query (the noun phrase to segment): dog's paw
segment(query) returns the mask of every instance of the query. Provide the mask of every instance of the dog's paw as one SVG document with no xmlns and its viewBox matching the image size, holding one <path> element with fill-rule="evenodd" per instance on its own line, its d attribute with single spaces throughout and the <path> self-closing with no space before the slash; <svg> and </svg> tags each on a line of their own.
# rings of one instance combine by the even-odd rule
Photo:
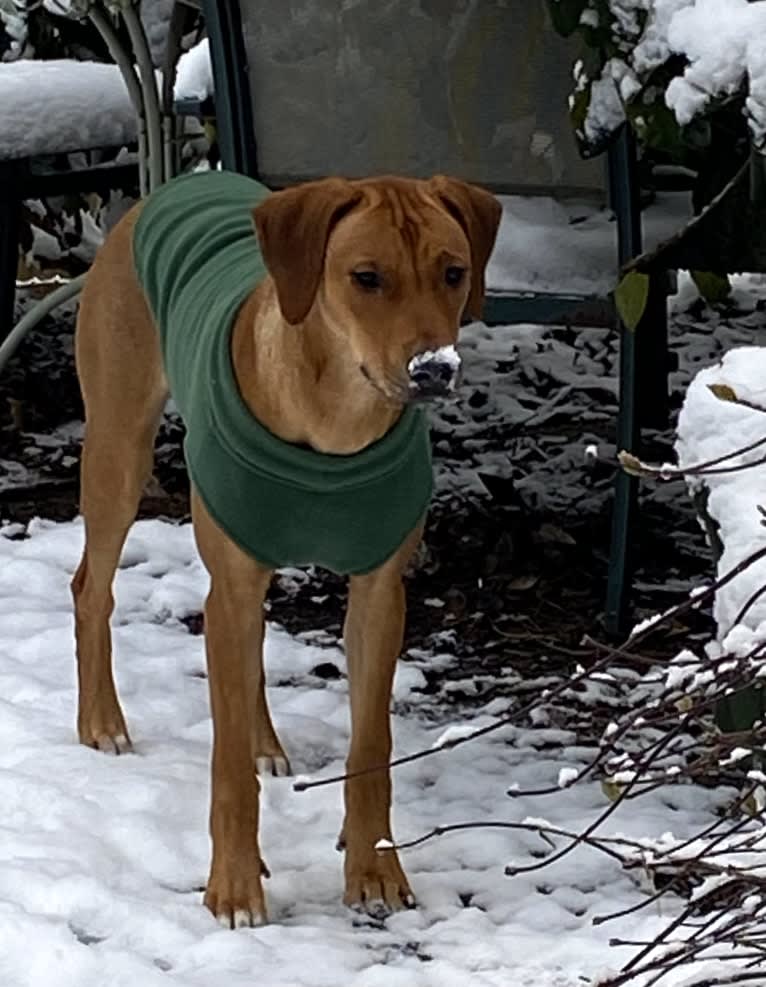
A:
<svg viewBox="0 0 766 987">
<path fill-rule="evenodd" d="M 82 714 L 78 717 L 78 731 L 80 742 L 84 745 L 98 750 L 105 753 L 117 755 L 131 752 L 133 748 L 121 709 L 117 706 L 100 712 L 93 710 L 86 715 Z"/>
<path fill-rule="evenodd" d="M 345 888 L 344 903 L 353 908 L 362 910 L 378 919 L 392 912 L 415 906 L 415 899 L 395 851 L 377 852 L 373 850 L 356 857 L 347 851 L 345 870 Z"/>
<path fill-rule="evenodd" d="M 256 755 L 255 760 L 255 769 L 257 774 L 262 777 L 270 776 L 279 777 L 285 777 L 291 775 L 292 773 L 289 761 L 284 753 L 275 755 L 267 754 Z"/>
<path fill-rule="evenodd" d="M 267 922 L 267 914 L 260 874 L 247 877 L 241 873 L 236 872 L 229 875 L 211 874 L 204 898 L 204 903 L 223 927 L 230 929 L 261 926 Z"/>
<path fill-rule="evenodd" d="M 129 737 L 125 733 L 120 733 L 113 735 L 102 733 L 96 739 L 95 746 L 100 752 L 111 754 L 118 755 L 132 752 L 133 748 Z"/>
</svg>

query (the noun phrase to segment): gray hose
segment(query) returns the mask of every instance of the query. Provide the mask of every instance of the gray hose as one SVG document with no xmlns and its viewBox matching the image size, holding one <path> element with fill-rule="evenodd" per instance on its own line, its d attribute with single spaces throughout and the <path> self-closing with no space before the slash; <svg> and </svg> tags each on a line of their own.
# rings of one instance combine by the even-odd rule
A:
<svg viewBox="0 0 766 987">
<path fill-rule="evenodd" d="M 36 326 L 47 314 L 60 305 L 79 294 L 86 275 L 82 274 L 51 292 L 29 310 L 14 327 L 0 346 L 0 373 L 5 368 L 28 332 Z"/>
<path fill-rule="evenodd" d="M 137 60 L 146 119 L 149 163 L 149 192 L 153 191 L 163 183 L 163 133 L 155 73 L 144 29 L 133 5 L 129 0 L 124 0 L 121 10 Z"/>
</svg>

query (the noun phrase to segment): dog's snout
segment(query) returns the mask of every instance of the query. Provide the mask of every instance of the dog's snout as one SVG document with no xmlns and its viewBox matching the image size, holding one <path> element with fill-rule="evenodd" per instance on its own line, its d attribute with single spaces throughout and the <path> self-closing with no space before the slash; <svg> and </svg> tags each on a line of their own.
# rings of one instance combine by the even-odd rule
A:
<svg viewBox="0 0 766 987">
<path fill-rule="evenodd" d="M 460 366 L 460 359 L 454 346 L 447 346 L 434 351 L 428 351 L 418 354 L 411 359 L 408 365 L 408 371 L 411 390 L 416 397 L 436 397 L 444 395 L 454 390 L 458 377 Z"/>
<path fill-rule="evenodd" d="M 447 390 L 454 381 L 454 369 L 449 365 L 443 362 L 434 360 L 420 365 L 410 375 L 410 381 L 420 392 L 429 393 L 440 393 Z"/>
</svg>

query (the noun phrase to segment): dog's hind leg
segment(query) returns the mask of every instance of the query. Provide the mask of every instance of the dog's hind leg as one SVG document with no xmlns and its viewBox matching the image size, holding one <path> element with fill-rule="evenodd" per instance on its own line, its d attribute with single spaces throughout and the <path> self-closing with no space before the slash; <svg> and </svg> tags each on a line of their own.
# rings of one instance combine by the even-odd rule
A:
<svg viewBox="0 0 766 987">
<path fill-rule="evenodd" d="M 147 306 L 132 269 L 129 238 L 135 212 L 123 218 L 100 251 L 88 277 L 81 300 L 76 337 L 76 359 L 85 408 L 86 425 L 81 464 L 81 511 L 84 520 L 85 544 L 82 559 L 72 581 L 79 681 L 78 732 L 82 744 L 118 754 L 131 746 L 113 679 L 109 620 L 113 606 L 112 583 L 124 541 L 136 513 L 143 486 L 151 471 L 154 439 L 166 392 L 158 341 Z"/>
<path fill-rule="evenodd" d="M 107 752 L 120 753 L 130 749 L 130 742 L 113 681 L 109 620 L 113 607 L 112 583 L 124 541 L 135 516 L 143 486 L 151 469 L 154 429 L 148 426 L 134 444 L 104 431 L 101 424 L 88 428 L 83 450 L 81 474 L 81 511 L 84 519 L 85 545 L 81 561 L 72 581 L 75 611 L 79 691 L 78 716 L 77 723 L 80 742 Z"/>
</svg>

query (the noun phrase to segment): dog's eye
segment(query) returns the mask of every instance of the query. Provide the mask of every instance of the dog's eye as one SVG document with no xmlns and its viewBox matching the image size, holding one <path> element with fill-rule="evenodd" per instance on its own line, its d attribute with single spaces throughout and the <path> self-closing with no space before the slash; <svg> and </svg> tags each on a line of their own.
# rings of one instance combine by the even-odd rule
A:
<svg viewBox="0 0 766 987">
<path fill-rule="evenodd" d="M 382 280 L 380 276 L 376 271 L 370 270 L 351 271 L 351 276 L 354 282 L 365 291 L 371 292 L 380 289 L 382 285 Z"/>
<path fill-rule="evenodd" d="M 462 267 L 452 265 L 447 267 L 445 273 L 445 281 L 448 286 L 456 286 L 460 284 L 466 272 L 466 269 Z"/>
</svg>

